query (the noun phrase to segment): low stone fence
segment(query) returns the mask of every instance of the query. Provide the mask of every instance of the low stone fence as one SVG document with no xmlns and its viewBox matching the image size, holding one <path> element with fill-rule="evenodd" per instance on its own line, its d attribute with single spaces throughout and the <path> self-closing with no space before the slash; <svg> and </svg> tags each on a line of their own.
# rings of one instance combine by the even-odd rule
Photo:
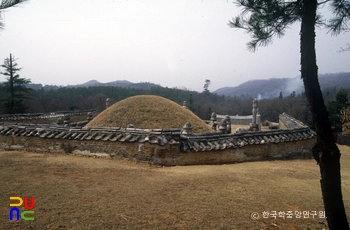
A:
<svg viewBox="0 0 350 230">
<path fill-rule="evenodd" d="M 231 122 L 231 124 L 240 125 L 249 125 L 252 121 L 252 117 L 254 116 L 250 115 L 245 116 L 241 116 L 235 115 L 237 116 L 230 116 Z M 216 115 L 217 117 L 217 121 L 219 122 L 226 117 L 224 116 L 226 115 Z M 258 115 L 259 117 L 261 116 L 259 115 Z"/>
<path fill-rule="evenodd" d="M 286 130 L 260 131 L 241 134 L 232 134 L 210 133 L 187 135 L 182 135 L 180 129 L 163 130 L 159 129 L 144 129 L 128 128 L 124 129 L 116 127 L 108 128 L 95 127 L 89 128 L 79 128 L 54 125 L 44 125 L 0 123 L 0 148 L 7 149 L 21 149 L 29 151 L 37 151 L 55 153 L 69 153 L 85 155 L 107 156 L 111 158 L 122 157 L 148 162 L 152 164 L 167 165 L 217 164 L 274 159 L 305 158 L 311 157 L 311 150 L 316 141 L 314 132 L 307 127 L 298 127 L 294 129 Z"/>
<path fill-rule="evenodd" d="M 11 122 L 15 123 L 17 122 L 21 123 L 34 124 L 49 124 L 57 122 L 59 118 L 63 119 L 66 115 L 69 115 L 71 122 L 75 122 L 84 120 L 87 118 L 87 114 L 90 113 L 96 113 L 96 111 L 94 110 L 85 110 L 83 111 L 78 111 L 74 112 L 70 111 L 63 111 L 52 113 L 38 113 L 16 114 L 1 114 L 0 117 L 0 122 Z"/>
<path fill-rule="evenodd" d="M 307 127 L 305 128 L 309 127 L 307 126 L 302 122 L 292 117 L 285 113 L 283 113 L 279 115 L 279 128 L 282 129 L 290 129 L 303 128 Z"/>
</svg>

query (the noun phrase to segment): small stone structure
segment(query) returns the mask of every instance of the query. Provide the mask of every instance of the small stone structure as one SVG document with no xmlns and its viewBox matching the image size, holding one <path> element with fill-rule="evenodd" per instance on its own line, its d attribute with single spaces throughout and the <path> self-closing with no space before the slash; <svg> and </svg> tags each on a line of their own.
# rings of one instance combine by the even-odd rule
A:
<svg viewBox="0 0 350 230">
<path fill-rule="evenodd" d="M 112 103 L 110 98 L 107 98 L 106 101 L 106 109 L 110 107 Z"/>
<path fill-rule="evenodd" d="M 259 131 L 261 128 L 261 116 L 259 113 L 258 102 L 256 98 L 253 99 L 252 110 L 252 115 L 243 116 L 239 116 L 238 114 L 234 116 L 222 115 L 216 115 L 215 113 L 217 121 L 220 122 L 221 120 L 228 119 L 229 116 L 231 124 L 242 125 L 248 125 L 249 127 L 248 131 Z"/>
<path fill-rule="evenodd" d="M 227 128 L 226 129 L 226 133 L 230 134 L 231 132 L 231 120 L 229 115 L 226 115 L 223 121 L 225 122 Z"/>
<path fill-rule="evenodd" d="M 82 111 L 61 111 L 53 113 L 39 113 L 17 114 L 1 114 L 0 117 L 0 122 L 12 122 L 16 123 L 16 122 L 32 124 L 50 124 L 55 123 L 64 122 L 64 116 L 68 114 L 70 122 L 73 123 L 73 127 L 76 121 L 88 120 L 93 117 L 93 114 L 97 111 L 95 110 L 86 110 Z"/>
<path fill-rule="evenodd" d="M 253 101 L 252 118 L 252 123 L 250 123 L 250 131 L 258 131 L 260 130 L 258 120 L 257 122 L 258 106 L 258 102 L 256 98 L 255 97 Z"/>
<path fill-rule="evenodd" d="M 183 127 L 183 129 L 181 133 L 181 134 L 186 135 L 192 135 L 192 127 L 190 123 L 188 121 Z"/>
<path fill-rule="evenodd" d="M 218 123 L 217 120 L 217 116 L 215 112 L 214 111 L 211 115 L 211 116 L 210 120 L 209 125 L 214 132 L 215 130 L 216 132 Z"/>
<path fill-rule="evenodd" d="M 230 134 L 231 132 L 231 120 L 229 115 L 226 115 L 223 120 L 222 118 L 221 121 L 218 121 L 216 120 L 217 116 L 215 112 L 214 111 L 211 115 L 211 117 L 209 123 L 207 122 L 213 131 L 218 131 L 222 133 L 223 134 Z"/>
<path fill-rule="evenodd" d="M 183 107 L 187 109 L 189 108 L 186 106 L 186 101 L 183 101 Z"/>
</svg>

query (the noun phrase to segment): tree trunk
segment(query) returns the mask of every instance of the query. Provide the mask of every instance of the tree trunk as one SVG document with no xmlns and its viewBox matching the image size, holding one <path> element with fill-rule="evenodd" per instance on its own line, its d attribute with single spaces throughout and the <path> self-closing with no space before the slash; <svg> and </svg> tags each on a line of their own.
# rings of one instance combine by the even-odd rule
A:
<svg viewBox="0 0 350 230">
<path fill-rule="evenodd" d="M 14 102 L 15 98 L 14 91 L 14 78 L 13 63 L 12 54 L 10 54 L 9 69 L 11 70 L 9 71 L 10 77 L 9 75 L 10 79 L 9 78 L 10 86 L 10 106 L 9 108 L 10 114 L 14 114 L 15 113 L 14 108 Z"/>
<path fill-rule="evenodd" d="M 315 159 L 319 164 L 321 176 L 321 188 L 328 225 L 330 229 L 349 229 L 349 227 L 342 198 L 340 168 L 340 152 L 333 139 L 331 126 L 318 80 L 318 68 L 316 64 L 315 39 L 315 22 L 317 6 L 317 0 L 303 0 L 303 12 L 300 37 L 301 41 L 301 76 L 303 80 L 306 94 L 317 135 L 317 142 L 313 150 L 313 154 Z"/>
</svg>

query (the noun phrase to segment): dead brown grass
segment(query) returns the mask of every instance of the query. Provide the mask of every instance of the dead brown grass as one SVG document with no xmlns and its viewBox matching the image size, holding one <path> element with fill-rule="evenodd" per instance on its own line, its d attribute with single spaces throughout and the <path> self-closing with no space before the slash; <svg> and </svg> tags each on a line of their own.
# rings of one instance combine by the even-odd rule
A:
<svg viewBox="0 0 350 230">
<path fill-rule="evenodd" d="M 10 151 L 8 152 L 0 151 L 0 176 L 1 180 L 0 193 L 0 229 L 288 229 L 327 229 L 325 219 L 315 218 L 262 218 L 262 211 L 322 211 L 323 207 L 319 181 L 319 170 L 314 160 L 302 160 L 254 162 L 226 165 L 181 166 L 175 167 L 152 167 L 147 165 L 124 160 L 111 160 L 87 158 L 68 155 L 57 155 Z M 9 221 L 9 196 L 35 196 L 35 221 Z M 350 147 L 340 146 L 342 154 L 342 186 L 345 205 L 349 219 L 350 215 L 350 167 Z M 259 212 L 259 218 L 255 221 L 251 217 L 251 212 Z"/>
<path fill-rule="evenodd" d="M 209 126 L 189 110 L 182 107 L 174 102 L 159 96 L 147 95 L 143 95 L 139 96 L 134 96 L 121 101 L 113 105 L 104 111 L 102 112 L 86 125 L 88 127 L 94 126 L 107 127 L 127 127 L 128 124 L 133 124 L 136 128 L 149 129 L 159 129 L 182 128 L 186 122 L 190 122 L 193 128 L 193 132 L 197 133 L 208 132 L 212 131 Z"/>
</svg>

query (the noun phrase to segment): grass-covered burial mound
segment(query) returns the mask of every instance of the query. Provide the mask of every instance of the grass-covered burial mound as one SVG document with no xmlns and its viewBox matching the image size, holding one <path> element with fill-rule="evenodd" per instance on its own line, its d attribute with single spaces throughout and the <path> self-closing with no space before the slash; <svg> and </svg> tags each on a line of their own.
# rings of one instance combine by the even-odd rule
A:
<svg viewBox="0 0 350 230">
<path fill-rule="evenodd" d="M 208 125 L 197 116 L 189 110 L 181 106 L 174 102 L 159 96 L 145 95 L 133 96 L 118 102 L 102 112 L 86 125 L 88 127 L 121 127 L 125 128 L 129 124 L 133 124 L 135 128 L 148 129 L 159 129 L 182 128 L 186 122 L 190 122 L 193 128 L 193 132 L 196 133 L 210 132 L 212 131 Z"/>
</svg>

